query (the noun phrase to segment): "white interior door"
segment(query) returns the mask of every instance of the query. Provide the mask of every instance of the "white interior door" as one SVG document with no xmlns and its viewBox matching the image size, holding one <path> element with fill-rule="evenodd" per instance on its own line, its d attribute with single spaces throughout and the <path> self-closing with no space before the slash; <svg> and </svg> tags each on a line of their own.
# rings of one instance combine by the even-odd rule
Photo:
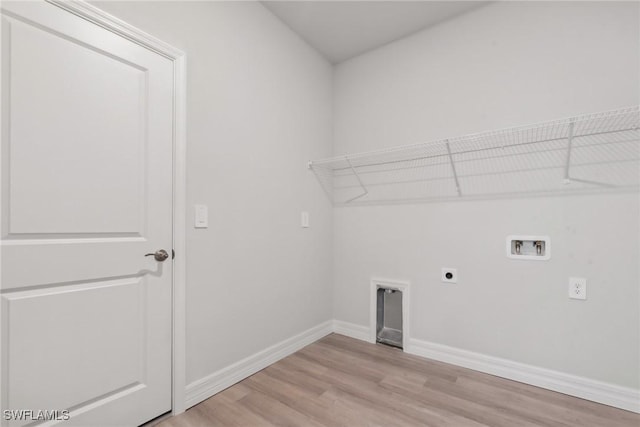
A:
<svg viewBox="0 0 640 427">
<path fill-rule="evenodd" d="M 21 421 L 4 422 L 10 425 L 26 425 L 43 410 L 69 410 L 70 419 L 62 425 L 138 425 L 171 409 L 171 321 L 172 259 L 160 262 L 144 255 L 164 248 L 171 255 L 172 232 L 173 61 L 52 4 L 41 2 L 2 2 L 2 44 L 1 233 L 1 409 L 34 412 L 13 412 Z"/>
</svg>

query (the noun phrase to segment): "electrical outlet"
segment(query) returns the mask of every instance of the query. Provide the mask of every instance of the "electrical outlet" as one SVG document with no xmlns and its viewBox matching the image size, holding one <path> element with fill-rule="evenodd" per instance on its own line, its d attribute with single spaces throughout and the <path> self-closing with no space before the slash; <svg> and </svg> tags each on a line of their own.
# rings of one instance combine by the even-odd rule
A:
<svg viewBox="0 0 640 427">
<path fill-rule="evenodd" d="M 453 268 L 442 268 L 442 282 L 449 283 L 457 283 L 458 276 L 457 275 L 457 270 Z"/>
<path fill-rule="evenodd" d="M 569 298 L 573 299 L 586 300 L 587 284 L 585 278 L 569 277 L 569 288 L 568 290 L 569 294 Z"/>
</svg>

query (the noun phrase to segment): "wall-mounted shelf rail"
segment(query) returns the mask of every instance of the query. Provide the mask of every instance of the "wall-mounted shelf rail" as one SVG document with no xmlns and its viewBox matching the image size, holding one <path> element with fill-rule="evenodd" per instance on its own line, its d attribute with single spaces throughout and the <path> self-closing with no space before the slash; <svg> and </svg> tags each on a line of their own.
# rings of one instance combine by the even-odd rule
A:
<svg viewBox="0 0 640 427">
<path fill-rule="evenodd" d="M 614 191 L 638 191 L 640 187 L 640 107 L 636 106 L 618 110 L 591 114 L 527 126 L 475 134 L 453 138 L 313 161 L 308 164 L 335 205 L 347 205 L 392 202 L 432 201 L 481 198 L 511 197 L 525 195 L 568 194 Z"/>
</svg>

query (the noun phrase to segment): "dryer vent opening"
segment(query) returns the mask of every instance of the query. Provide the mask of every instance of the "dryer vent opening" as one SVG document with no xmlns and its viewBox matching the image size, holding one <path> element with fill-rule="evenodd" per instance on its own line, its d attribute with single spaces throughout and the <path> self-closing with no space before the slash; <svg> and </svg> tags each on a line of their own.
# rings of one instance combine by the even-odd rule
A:
<svg viewBox="0 0 640 427">
<path fill-rule="evenodd" d="M 377 308 L 376 331 L 376 342 L 400 348 L 403 348 L 403 324 L 402 301 L 402 292 L 396 289 L 382 288 L 377 288 Z"/>
</svg>

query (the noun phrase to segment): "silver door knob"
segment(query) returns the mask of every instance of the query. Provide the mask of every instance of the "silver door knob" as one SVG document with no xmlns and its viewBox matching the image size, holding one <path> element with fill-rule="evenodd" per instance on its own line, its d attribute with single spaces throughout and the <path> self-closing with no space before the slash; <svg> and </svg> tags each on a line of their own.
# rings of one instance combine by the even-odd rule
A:
<svg viewBox="0 0 640 427">
<path fill-rule="evenodd" d="M 160 249 L 154 253 L 151 253 L 145 254 L 145 257 L 149 256 L 153 256 L 156 261 L 162 262 L 166 260 L 169 256 L 169 255 L 164 249 Z"/>
</svg>

